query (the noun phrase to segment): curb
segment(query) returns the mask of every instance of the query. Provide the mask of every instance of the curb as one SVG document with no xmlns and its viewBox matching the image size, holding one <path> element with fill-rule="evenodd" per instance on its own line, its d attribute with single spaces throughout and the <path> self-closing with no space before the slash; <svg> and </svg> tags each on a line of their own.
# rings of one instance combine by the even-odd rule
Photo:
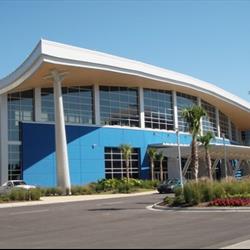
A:
<svg viewBox="0 0 250 250">
<path fill-rule="evenodd" d="M 3 208 L 13 208 L 17 207 L 34 206 L 43 205 L 58 204 L 62 203 L 81 202 L 86 201 L 103 200 L 110 199 L 127 198 L 132 197 L 149 195 L 158 193 L 155 191 L 148 191 L 150 192 L 146 192 L 127 194 L 121 194 L 93 195 L 65 196 L 47 197 L 43 197 L 38 201 L 20 202 L 6 203 L 0 204 L 0 209 Z"/>
<path fill-rule="evenodd" d="M 250 207 L 212 207 L 189 207 L 185 208 L 181 207 L 176 207 L 170 208 L 172 207 L 166 207 L 159 205 L 161 203 L 156 203 L 150 208 L 157 210 L 166 211 L 185 212 L 249 212 L 250 214 Z"/>
</svg>

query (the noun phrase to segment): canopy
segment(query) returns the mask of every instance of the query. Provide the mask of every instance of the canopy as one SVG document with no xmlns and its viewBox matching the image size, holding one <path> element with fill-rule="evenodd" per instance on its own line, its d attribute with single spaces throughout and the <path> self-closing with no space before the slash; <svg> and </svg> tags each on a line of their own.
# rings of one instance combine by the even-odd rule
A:
<svg viewBox="0 0 250 250">
<path fill-rule="evenodd" d="M 209 148 L 209 151 L 212 159 L 224 159 L 226 155 L 227 160 L 250 160 L 250 147 L 248 146 L 231 145 L 211 144 Z M 168 157 L 177 157 L 178 155 L 178 145 L 176 144 L 155 144 L 149 146 L 152 147 L 158 148 L 158 151 L 162 151 L 165 156 Z M 181 144 L 180 147 L 181 152 L 181 156 L 184 158 L 189 158 L 191 155 L 191 146 L 189 145 L 185 145 Z M 200 145 L 198 146 L 199 152 L 199 156 L 202 157 L 204 156 L 205 152 L 204 146 Z"/>
</svg>

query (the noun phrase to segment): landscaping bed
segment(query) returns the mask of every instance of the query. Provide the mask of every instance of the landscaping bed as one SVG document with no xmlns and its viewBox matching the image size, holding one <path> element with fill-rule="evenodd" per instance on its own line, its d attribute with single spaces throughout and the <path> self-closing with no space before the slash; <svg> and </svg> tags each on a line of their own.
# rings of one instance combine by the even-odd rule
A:
<svg viewBox="0 0 250 250">
<path fill-rule="evenodd" d="M 38 189 L 33 189 L 27 190 L 19 188 L 18 189 L 14 189 L 8 193 L 0 195 L 0 203 L 14 202 L 19 201 L 21 202 L 26 201 L 36 201 L 40 200 L 41 196 L 41 191 Z"/>
<path fill-rule="evenodd" d="M 240 180 L 230 179 L 232 180 L 213 181 L 205 179 L 196 182 L 191 181 L 185 184 L 183 190 L 179 188 L 175 190 L 175 198 L 166 197 L 163 202 L 159 205 L 163 206 L 174 207 L 237 207 L 243 207 L 250 206 L 250 179 Z"/>
<path fill-rule="evenodd" d="M 87 185 L 81 186 L 73 186 L 71 189 L 71 195 L 82 195 L 103 194 L 130 193 L 151 191 L 149 190 L 155 190 L 155 189 L 159 183 L 158 181 L 143 180 L 133 179 L 124 179 L 120 180 L 116 179 L 104 179 L 97 182 L 94 182 Z M 62 190 L 60 188 L 56 188 L 40 188 L 27 190 L 19 188 L 14 189 L 10 192 L 5 194 L 0 195 L 0 203 L 4 203 L 20 201 L 20 202 L 27 201 L 38 201 L 41 197 L 48 196 L 46 197 L 55 196 L 60 196 L 64 195 Z"/>
<path fill-rule="evenodd" d="M 74 195 L 81 195 L 102 194 L 106 194 L 127 193 L 142 192 L 151 190 L 155 190 L 155 189 L 159 183 L 159 181 L 144 180 L 132 179 L 104 179 L 97 182 L 94 182 L 87 185 L 81 186 L 73 186 L 71 189 L 71 194 Z M 63 191 L 58 188 L 42 188 L 41 191 L 41 195 L 44 196 L 59 196 L 63 195 Z"/>
</svg>

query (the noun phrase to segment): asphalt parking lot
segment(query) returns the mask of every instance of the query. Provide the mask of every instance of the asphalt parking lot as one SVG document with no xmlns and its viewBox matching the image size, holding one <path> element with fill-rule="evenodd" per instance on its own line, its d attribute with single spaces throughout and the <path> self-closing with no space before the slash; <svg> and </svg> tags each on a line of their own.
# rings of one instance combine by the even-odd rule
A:
<svg viewBox="0 0 250 250">
<path fill-rule="evenodd" d="M 165 195 L 154 194 L 152 195 L 104 200 L 88 201 L 47 205 L 12 208 L 1 208 L 0 213 L 1 228 L 0 235 L 0 248 L 70 248 L 100 248 L 104 249 L 125 248 L 186 248 L 220 248 L 246 240 L 250 239 L 250 218 L 248 213 L 227 213 L 207 212 L 199 213 L 170 211 L 152 211 L 145 208 L 161 200 Z"/>
</svg>

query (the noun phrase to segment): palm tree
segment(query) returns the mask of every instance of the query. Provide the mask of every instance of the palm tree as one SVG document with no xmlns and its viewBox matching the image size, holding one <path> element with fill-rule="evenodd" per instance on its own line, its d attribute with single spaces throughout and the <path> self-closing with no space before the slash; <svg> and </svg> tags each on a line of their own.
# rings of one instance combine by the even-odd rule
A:
<svg viewBox="0 0 250 250">
<path fill-rule="evenodd" d="M 187 122 L 189 127 L 189 131 L 192 135 L 191 152 L 191 163 L 190 163 L 192 170 L 192 177 L 196 180 L 194 181 L 198 181 L 199 161 L 198 151 L 197 142 L 197 138 L 200 132 L 201 122 L 201 117 L 206 116 L 206 112 L 205 111 L 202 107 L 197 105 L 193 105 L 192 107 L 186 108 L 182 111 L 182 115 L 183 117 Z"/>
<path fill-rule="evenodd" d="M 126 163 L 126 171 L 127 179 L 131 178 L 130 177 L 129 169 L 130 161 L 133 149 L 132 149 L 131 145 L 127 144 L 121 144 L 120 147 L 121 153 L 122 151 L 122 156 Z"/>
<path fill-rule="evenodd" d="M 207 166 L 208 172 L 208 177 L 212 180 L 213 180 L 212 169 L 212 165 L 211 158 L 209 150 L 210 144 L 211 141 L 214 137 L 213 133 L 210 131 L 205 134 L 205 135 L 198 137 L 198 142 L 199 142 L 204 146 L 205 150 L 206 168 Z"/>
<path fill-rule="evenodd" d="M 157 152 L 156 148 L 149 148 L 148 150 L 148 154 L 150 159 L 151 171 L 151 180 L 154 180 L 154 161 L 156 160 Z"/>
<path fill-rule="evenodd" d="M 163 165 L 164 155 L 162 151 L 161 152 L 157 154 L 157 159 L 159 160 L 160 164 L 160 181 L 162 182 L 164 178 L 163 175 Z"/>
</svg>

